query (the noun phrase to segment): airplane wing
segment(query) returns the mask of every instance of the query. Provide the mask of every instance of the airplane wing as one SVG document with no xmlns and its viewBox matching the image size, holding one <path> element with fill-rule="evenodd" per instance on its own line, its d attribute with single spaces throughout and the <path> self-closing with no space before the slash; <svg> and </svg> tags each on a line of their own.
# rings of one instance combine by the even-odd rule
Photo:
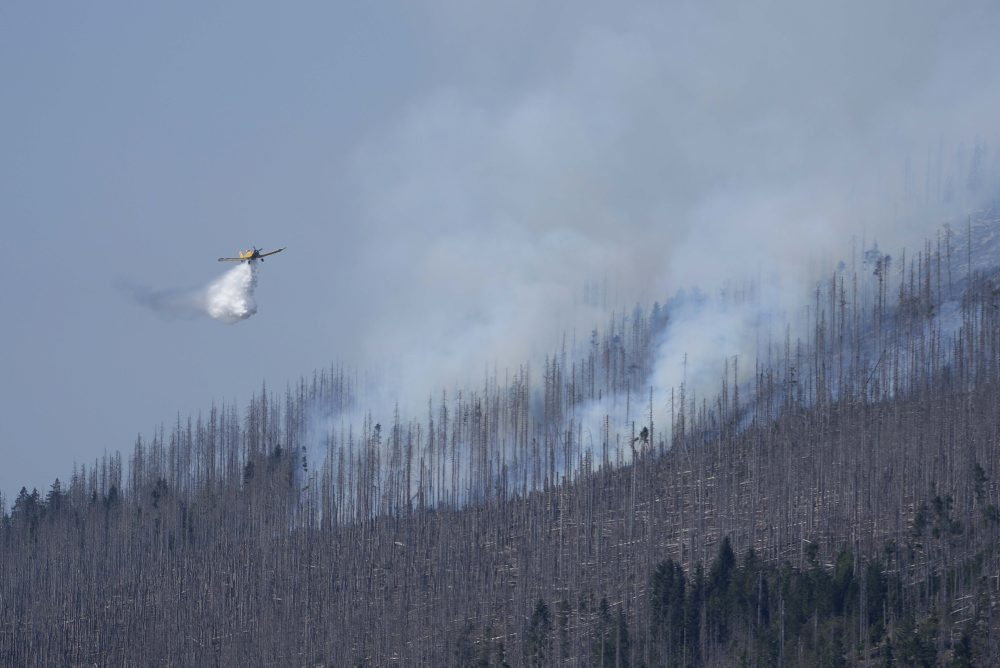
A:
<svg viewBox="0 0 1000 668">
<path fill-rule="evenodd" d="M 221 257 L 217 259 L 220 262 L 230 262 L 234 261 L 237 262 L 241 262 L 245 260 L 247 258 L 235 258 Z"/>
<path fill-rule="evenodd" d="M 266 253 L 262 253 L 261 252 L 260 257 L 264 257 L 272 255 L 280 252 L 286 249 L 288 247 L 283 247 Z"/>
</svg>

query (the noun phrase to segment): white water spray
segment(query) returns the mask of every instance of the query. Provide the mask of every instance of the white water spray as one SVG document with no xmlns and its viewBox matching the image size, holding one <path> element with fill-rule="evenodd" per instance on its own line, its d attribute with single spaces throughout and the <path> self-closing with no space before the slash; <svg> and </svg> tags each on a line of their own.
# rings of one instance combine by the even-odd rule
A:
<svg viewBox="0 0 1000 668">
<path fill-rule="evenodd" d="M 231 324 L 248 318 L 256 313 L 257 307 L 254 297 L 254 291 L 256 287 L 256 270 L 254 262 L 246 262 L 238 265 L 210 284 L 204 292 L 204 310 L 210 317 Z"/>
<path fill-rule="evenodd" d="M 167 318 L 194 318 L 206 315 L 214 319 L 231 324 L 247 319 L 258 311 L 254 295 L 257 282 L 255 262 L 245 262 L 234 267 L 204 287 L 182 290 L 154 290 L 138 286 L 124 286 L 136 302 L 153 310 Z"/>
</svg>

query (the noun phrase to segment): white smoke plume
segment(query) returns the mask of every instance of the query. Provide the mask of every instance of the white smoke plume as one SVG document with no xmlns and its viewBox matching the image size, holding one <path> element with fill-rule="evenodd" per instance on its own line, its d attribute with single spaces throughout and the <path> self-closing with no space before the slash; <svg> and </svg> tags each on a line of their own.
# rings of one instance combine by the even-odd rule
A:
<svg viewBox="0 0 1000 668">
<path fill-rule="evenodd" d="M 203 288 L 156 290 L 139 286 L 125 286 L 133 300 L 167 318 L 184 318 L 189 319 L 205 316 L 230 324 L 249 318 L 258 311 L 254 295 L 257 282 L 255 262 L 238 264 Z"/>
</svg>

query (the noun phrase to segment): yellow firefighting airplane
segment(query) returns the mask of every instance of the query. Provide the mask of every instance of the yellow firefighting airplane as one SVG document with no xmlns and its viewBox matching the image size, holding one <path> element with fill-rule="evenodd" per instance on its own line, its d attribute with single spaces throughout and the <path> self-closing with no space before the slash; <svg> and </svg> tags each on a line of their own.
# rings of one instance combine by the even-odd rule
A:
<svg viewBox="0 0 1000 668">
<path fill-rule="evenodd" d="M 263 253 L 253 245 L 252 250 L 240 251 L 238 257 L 222 257 L 218 258 L 218 261 L 223 262 L 250 262 L 255 260 L 259 260 L 263 261 L 263 258 L 283 251 L 286 247 L 264 253 Z"/>
</svg>

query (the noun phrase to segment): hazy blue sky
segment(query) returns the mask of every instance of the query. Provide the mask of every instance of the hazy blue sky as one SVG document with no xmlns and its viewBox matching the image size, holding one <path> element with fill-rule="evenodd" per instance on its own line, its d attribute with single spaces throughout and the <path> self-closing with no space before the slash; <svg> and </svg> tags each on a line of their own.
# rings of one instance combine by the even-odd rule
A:
<svg viewBox="0 0 1000 668">
<path fill-rule="evenodd" d="M 798 3 L 598 3 L 340 2 L 290 3 L 218 2 L 8 2 L 0 6 L 0 490 L 10 499 L 22 485 L 44 487 L 107 450 L 129 450 L 136 435 L 224 400 L 242 403 L 266 380 L 275 389 L 335 360 L 392 368 L 401 388 L 420 396 L 489 363 L 510 364 L 550 347 L 564 327 L 587 327 L 599 315 L 578 300 L 584 281 L 608 277 L 623 305 L 658 298 L 683 285 L 836 252 L 857 232 L 905 238 L 916 199 L 960 158 L 956 146 L 997 136 L 1000 114 L 1000 10 L 995 2 L 963 3 Z M 161 289 L 200 286 L 222 273 L 216 258 L 252 244 L 289 249 L 261 267 L 255 317 L 231 326 L 207 319 L 170 321 L 131 302 L 121 284 Z M 907 161 L 917 196 L 902 200 Z"/>
</svg>

